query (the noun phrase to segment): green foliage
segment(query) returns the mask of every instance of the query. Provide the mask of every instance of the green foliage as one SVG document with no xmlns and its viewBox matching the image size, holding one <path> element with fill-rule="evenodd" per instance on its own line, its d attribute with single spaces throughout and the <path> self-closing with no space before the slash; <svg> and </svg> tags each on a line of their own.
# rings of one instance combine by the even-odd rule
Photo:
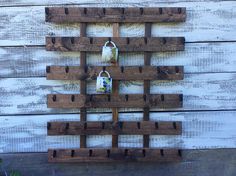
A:
<svg viewBox="0 0 236 176">
<path fill-rule="evenodd" d="M 21 176 L 21 174 L 17 171 L 11 171 L 9 176 Z"/>
</svg>

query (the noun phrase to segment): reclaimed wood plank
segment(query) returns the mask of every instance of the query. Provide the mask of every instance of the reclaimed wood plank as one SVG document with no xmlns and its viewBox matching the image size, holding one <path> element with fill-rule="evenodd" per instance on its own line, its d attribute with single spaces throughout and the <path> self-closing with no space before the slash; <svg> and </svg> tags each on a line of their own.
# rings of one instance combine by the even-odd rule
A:
<svg viewBox="0 0 236 176">
<path fill-rule="evenodd" d="M 50 135 L 179 135 L 181 134 L 182 126 L 181 122 L 167 122 L 160 121 L 162 122 L 146 121 L 135 121 L 137 122 L 132 121 L 118 122 L 106 121 L 100 122 L 96 121 L 82 122 L 68 121 L 66 122 L 48 122 L 47 125 L 47 134 Z"/>
<path fill-rule="evenodd" d="M 176 81 L 151 81 L 151 94 L 178 94 L 183 93 L 183 108 L 168 109 L 156 108 L 152 108 L 151 111 L 159 111 L 168 110 L 172 111 L 199 110 L 222 110 L 226 109 L 231 110 L 236 109 L 235 79 L 236 75 L 235 73 L 206 73 L 202 74 L 185 74 L 185 79 Z M 78 113 L 80 109 L 57 109 L 47 108 L 46 102 L 47 102 L 46 94 L 80 94 L 80 81 L 62 81 L 46 80 L 46 78 L 5 78 L 0 80 L 1 87 L 0 92 L 0 115 L 9 114 L 35 114 L 68 113 Z M 143 82 L 133 81 L 135 82 L 122 82 L 120 86 L 120 94 L 143 94 Z M 88 94 L 95 94 L 95 81 L 90 81 L 88 84 Z M 89 112 L 101 111 L 104 112 L 110 112 L 110 109 L 89 109 Z M 142 111 L 139 109 L 121 108 L 120 111 Z"/>
<path fill-rule="evenodd" d="M 168 37 L 169 36 L 185 36 L 187 42 L 206 41 L 235 41 L 235 30 L 236 19 L 234 18 L 236 6 L 234 1 L 209 2 L 188 2 L 190 3 L 180 2 L 174 4 L 170 3 L 161 4 L 154 1 L 151 2 L 139 2 L 139 6 L 147 7 L 166 6 L 166 7 L 181 6 L 187 8 L 187 18 L 185 23 L 171 24 L 166 25 L 154 24 L 152 27 L 152 33 L 153 37 L 162 36 Z M 45 6 L 29 6 L 25 7 L 5 7 L 0 10 L 0 24 L 2 24 L 0 34 L 0 46 L 10 46 L 41 45 L 45 45 L 45 35 L 66 36 L 80 36 L 79 28 L 79 24 L 69 25 L 71 24 L 56 25 L 49 23 L 45 23 Z M 112 37 L 112 24 L 90 24 L 87 33 L 89 37 Z M 127 24 L 125 25 L 121 25 L 120 34 L 121 37 L 135 37 L 144 36 L 144 24 Z M 134 1 L 133 3 L 124 4 L 124 7 L 137 7 L 137 5 Z M 104 4 L 96 4 L 96 7 L 104 7 Z M 89 7 L 94 6 L 94 4 L 85 4 Z M 113 4 L 113 7 L 118 6 L 118 4 Z M 227 21 L 227 25 L 225 25 L 225 21 Z"/>
<path fill-rule="evenodd" d="M 217 72 L 236 72 L 236 46 L 234 42 L 230 42 L 226 43 L 221 42 L 219 43 L 187 43 L 185 46 L 185 51 L 179 51 L 175 53 L 170 52 L 152 53 L 151 64 L 153 66 L 164 66 L 168 65 L 172 66 L 179 65 L 183 65 L 185 73 Z M 80 55 L 75 52 L 67 52 L 63 53 L 59 52 L 51 52 L 45 51 L 44 47 L 0 47 L 0 68 L 1 66 L 0 75 L 1 78 L 12 77 L 41 77 L 46 75 L 45 68 L 47 65 L 72 66 L 80 66 Z M 143 54 L 135 53 L 121 53 L 119 56 L 119 62 L 121 66 L 143 66 Z M 87 64 L 90 66 L 94 66 L 103 65 L 99 59 L 102 55 L 96 54 L 89 53 L 91 54 L 87 54 Z"/>
<path fill-rule="evenodd" d="M 236 123 L 235 117 L 236 111 L 205 111 L 201 112 L 150 112 L 150 121 L 160 122 L 161 121 L 182 121 L 182 135 L 150 135 L 150 148 L 170 148 L 193 149 L 234 148 L 236 147 L 236 139 L 235 135 L 236 131 L 235 127 Z M 0 149 L 0 153 L 19 152 L 46 152 L 50 148 L 62 148 L 66 149 L 71 148 L 78 148 L 80 145 L 80 137 L 71 135 L 63 136 L 47 136 L 47 122 L 54 122 L 59 121 L 63 122 L 70 121 L 79 121 L 79 114 L 56 114 L 54 115 L 25 115 L 11 116 L 9 115 L 0 117 L 0 136 L 1 142 Z M 92 148 L 112 148 L 112 139 L 111 135 L 89 135 L 87 138 L 87 147 Z M 119 147 L 128 148 L 143 147 L 143 139 L 142 135 L 119 135 Z M 143 117 L 143 112 L 135 113 L 119 113 L 119 120 L 123 122 L 126 121 L 142 121 Z M 87 121 L 112 121 L 112 113 L 98 113 L 96 114 L 87 114 Z"/>
<path fill-rule="evenodd" d="M 186 18 L 186 8 L 181 7 L 165 8 L 142 8 L 133 7 L 131 8 L 98 8 L 94 7 L 90 8 L 86 7 L 45 7 L 45 21 L 49 22 L 60 23 L 71 23 L 82 22 L 111 23 L 132 22 L 136 23 L 147 22 L 184 22 Z"/>
<path fill-rule="evenodd" d="M 124 162 L 112 164 L 112 163 L 101 164 L 97 163 L 84 163 L 76 164 L 66 163 L 68 164 L 56 163 L 52 164 L 47 162 L 47 153 L 36 153 L 14 154 L 1 154 L 0 157 L 3 161 L 2 166 L 6 172 L 13 170 L 20 172 L 21 175 L 29 175 L 27 174 L 32 173 L 36 176 L 46 175 L 50 176 L 59 175 L 67 176 L 78 175 L 84 176 L 96 174 L 100 175 L 109 176 L 111 175 L 116 176 L 122 175 L 127 176 L 134 175 L 138 176 L 149 175 L 156 175 L 169 176 L 171 175 L 176 176 L 180 175 L 184 176 L 195 175 L 210 176 L 208 175 L 221 176 L 231 176 L 236 174 L 235 163 L 236 149 L 215 149 L 213 150 L 182 150 L 182 161 L 173 163 L 164 164 L 137 162 L 129 162 L 131 163 Z"/>
<path fill-rule="evenodd" d="M 91 37 L 46 37 L 46 50 L 49 51 L 59 51 L 63 52 L 76 51 L 81 51 L 100 52 L 102 51 L 102 47 L 107 41 L 112 40 L 116 45 L 119 50 L 119 52 L 134 52 L 151 51 L 155 52 L 174 51 L 180 51 L 184 50 L 185 38 L 183 37 L 145 37 L 147 38 L 139 37 Z"/>
<path fill-rule="evenodd" d="M 151 108 L 155 107 L 162 108 L 180 108 L 182 107 L 183 99 L 183 95 L 181 94 L 152 94 L 148 95 L 144 94 L 121 94 L 117 95 L 103 94 L 89 94 L 91 95 L 85 94 L 48 94 L 47 99 L 47 104 L 48 108 L 83 108 L 81 107 L 90 108 L 140 108 L 147 107 Z"/>
<path fill-rule="evenodd" d="M 126 66 L 128 67 L 122 66 L 94 66 L 96 67 L 90 66 L 85 67 L 77 66 L 47 66 L 46 70 L 47 74 L 47 76 L 46 74 L 48 80 L 95 80 L 98 76 L 101 71 L 104 70 L 108 71 L 113 80 L 182 80 L 183 78 L 183 70 L 184 70 L 183 66 L 156 66 L 158 67 L 152 66 L 141 66 L 137 67 L 133 66 Z M 85 70 L 86 68 L 86 72 L 85 74 Z"/>
<path fill-rule="evenodd" d="M 87 148 L 85 149 L 49 149 L 48 152 L 48 161 L 52 163 L 59 163 L 57 162 L 65 163 L 70 162 L 68 163 L 83 162 L 176 162 L 181 161 L 181 151 L 177 149 L 160 149 L 138 148 L 132 148 L 126 149 L 118 148 L 100 149 L 102 148 L 91 149 Z"/>
</svg>

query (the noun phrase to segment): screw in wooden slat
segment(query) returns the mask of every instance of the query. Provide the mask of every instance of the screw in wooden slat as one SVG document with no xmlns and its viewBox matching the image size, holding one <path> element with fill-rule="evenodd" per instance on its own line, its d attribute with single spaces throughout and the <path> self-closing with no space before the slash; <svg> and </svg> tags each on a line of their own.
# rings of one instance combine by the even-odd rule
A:
<svg viewBox="0 0 236 176">
<path fill-rule="evenodd" d="M 159 127 L 159 126 L 158 122 L 155 122 L 155 128 L 158 129 Z"/>
<path fill-rule="evenodd" d="M 121 69 L 121 73 L 124 73 L 124 66 L 121 66 L 120 69 Z"/>
<path fill-rule="evenodd" d="M 143 15 L 143 10 L 145 9 L 141 8 L 140 9 L 140 14 Z"/>
<path fill-rule="evenodd" d="M 177 65 L 175 68 L 175 72 L 178 73 L 179 73 L 179 67 Z"/>
<path fill-rule="evenodd" d="M 147 37 L 144 37 L 144 41 L 146 45 L 147 43 Z"/>
<path fill-rule="evenodd" d="M 129 45 L 130 41 L 130 39 L 131 38 L 127 37 L 126 40 L 127 45 Z"/>
<path fill-rule="evenodd" d="M 56 95 L 53 95 L 52 99 L 54 103 L 56 100 Z"/>
<path fill-rule="evenodd" d="M 75 95 L 71 95 L 71 101 L 74 102 L 75 100 Z"/>
<path fill-rule="evenodd" d="M 93 95 L 90 95 L 90 99 L 89 97 L 90 103 L 93 99 Z"/>
<path fill-rule="evenodd" d="M 182 13 L 182 9 L 180 8 L 178 8 L 178 13 L 181 14 Z"/>
<path fill-rule="evenodd" d="M 69 12 L 68 8 L 63 9 L 65 10 L 65 14 L 68 15 L 69 13 Z"/>
<path fill-rule="evenodd" d="M 93 37 L 91 37 L 89 38 L 90 44 L 93 44 Z"/>
<path fill-rule="evenodd" d="M 173 122 L 173 128 L 176 129 L 177 129 L 177 127 L 176 122 Z"/>
<path fill-rule="evenodd" d="M 161 97 L 161 101 L 164 101 L 164 95 L 162 93 Z"/>
<path fill-rule="evenodd" d="M 102 129 L 106 128 L 105 127 L 105 123 L 103 121 L 102 123 Z"/>
<path fill-rule="evenodd" d="M 65 68 L 65 72 L 68 73 L 69 71 L 69 66 L 66 66 Z"/>
<path fill-rule="evenodd" d="M 87 7 L 86 9 L 85 7 L 83 11 L 86 16 L 87 13 Z"/>
<path fill-rule="evenodd" d="M 178 153 L 178 154 L 181 158 L 182 156 L 182 152 L 179 148 Z"/>
<path fill-rule="evenodd" d="M 51 126 L 51 123 L 49 121 L 47 124 L 47 130 L 50 130 Z"/>
<path fill-rule="evenodd" d="M 45 14 L 48 15 L 49 15 L 49 8 L 47 6 L 45 9 Z"/>
<path fill-rule="evenodd" d="M 182 102 L 183 100 L 183 94 L 180 94 L 179 97 L 179 101 Z"/>
<path fill-rule="evenodd" d="M 106 9 L 105 8 L 102 9 L 103 11 L 104 16 L 106 13 Z"/>
<path fill-rule="evenodd" d="M 162 42 L 165 46 L 166 42 L 167 42 L 165 37 L 162 38 Z"/>
<path fill-rule="evenodd" d="M 137 128 L 140 129 L 140 122 L 137 122 Z"/>
<path fill-rule="evenodd" d="M 110 155 L 110 150 L 108 148 L 107 152 L 107 156 L 109 159 Z"/>
<path fill-rule="evenodd" d="M 128 156 L 128 149 L 125 149 L 124 152 L 124 156 Z"/>
<path fill-rule="evenodd" d="M 160 71 L 160 67 L 157 66 L 157 73 L 160 74 L 161 70 Z"/>
<path fill-rule="evenodd" d="M 124 15 L 125 11 L 125 9 L 123 7 L 121 10 L 122 15 Z"/>
<path fill-rule="evenodd" d="M 74 157 L 75 153 L 75 150 L 71 150 L 71 157 Z"/>
<path fill-rule="evenodd" d="M 74 37 L 71 37 L 70 40 L 71 40 L 71 44 L 74 44 Z"/>
<path fill-rule="evenodd" d="M 69 123 L 66 123 L 66 125 L 65 129 L 68 130 L 69 128 Z"/>
<path fill-rule="evenodd" d="M 147 99 L 147 95 L 145 93 L 143 96 L 143 99 L 146 103 Z"/>
<path fill-rule="evenodd" d="M 84 130 L 88 129 L 87 128 L 87 123 L 85 121 L 84 126 Z"/>
<path fill-rule="evenodd" d="M 159 8 L 159 14 L 162 14 L 163 12 L 162 8 Z"/>
<path fill-rule="evenodd" d="M 146 155 L 146 150 L 144 148 L 142 151 L 143 157 L 147 156 Z"/>
<path fill-rule="evenodd" d="M 111 100 L 111 96 L 109 95 L 107 95 L 109 103 Z"/>
<path fill-rule="evenodd" d="M 160 149 L 160 152 L 161 156 L 164 156 L 164 150 L 162 149 Z"/>
<path fill-rule="evenodd" d="M 52 43 L 55 44 L 55 37 L 52 37 L 51 40 Z"/>
<path fill-rule="evenodd" d="M 129 97 L 126 93 L 125 98 L 125 100 L 128 101 L 128 97 Z"/>
<path fill-rule="evenodd" d="M 93 153 L 93 150 L 90 149 L 89 152 L 89 157 L 91 157 Z"/>
<path fill-rule="evenodd" d="M 53 158 L 55 158 L 57 153 L 57 151 L 55 150 L 53 150 Z"/>
<path fill-rule="evenodd" d="M 104 67 L 102 69 L 104 73 L 106 70 L 106 66 L 102 66 Z"/>
<path fill-rule="evenodd" d="M 51 66 L 50 68 L 50 66 L 46 66 L 46 73 L 50 73 Z"/>
<path fill-rule="evenodd" d="M 139 73 L 142 73 L 142 66 L 139 66 Z"/>
</svg>

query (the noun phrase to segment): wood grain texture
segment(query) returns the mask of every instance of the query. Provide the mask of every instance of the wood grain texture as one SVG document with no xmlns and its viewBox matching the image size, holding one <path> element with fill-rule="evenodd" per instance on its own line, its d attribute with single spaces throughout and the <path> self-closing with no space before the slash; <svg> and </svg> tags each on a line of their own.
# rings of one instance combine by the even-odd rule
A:
<svg viewBox="0 0 236 176">
<path fill-rule="evenodd" d="M 48 122 L 47 125 L 47 131 L 48 135 L 179 135 L 181 134 L 182 126 L 181 122 L 163 122 L 143 121 L 135 121 L 137 122 L 132 121 L 118 122 L 105 121 L 101 122 L 96 121 L 82 122 L 68 121 L 66 122 Z"/>
<path fill-rule="evenodd" d="M 236 131 L 235 127 L 236 125 L 235 117 L 236 113 L 235 111 L 206 111 L 202 112 L 150 112 L 150 121 L 182 121 L 182 135 L 150 135 L 150 148 L 170 148 L 193 149 L 197 149 L 232 148 L 236 148 L 236 139 L 235 135 Z M 25 115 L 11 116 L 9 115 L 0 117 L 0 137 L 1 141 L 0 148 L 0 153 L 19 152 L 46 152 L 50 148 L 62 148 L 66 149 L 71 148 L 78 148 L 80 145 L 80 137 L 71 135 L 63 136 L 47 136 L 47 122 L 54 122 L 59 121 L 63 122 L 68 121 L 79 121 L 79 114 L 57 114 L 53 115 Z M 87 147 L 92 148 L 112 148 L 112 139 L 111 135 L 89 135 L 87 138 Z M 119 135 L 119 147 L 126 148 L 139 148 L 143 147 L 143 139 L 142 135 Z M 143 112 L 135 113 L 131 113 L 119 113 L 119 120 L 123 122 L 126 121 L 143 121 Z M 112 121 L 112 113 L 99 113 L 93 114 L 89 113 L 87 116 L 87 121 Z"/>
<path fill-rule="evenodd" d="M 36 176 L 40 176 L 44 175 L 53 176 L 57 175 L 60 176 L 72 176 L 76 174 L 83 176 L 91 175 L 118 176 L 122 175 L 127 176 L 133 175 L 140 176 L 149 176 L 154 175 L 171 176 L 188 176 L 190 175 L 195 176 L 199 175 L 204 176 L 214 175 L 215 176 L 231 176 L 236 174 L 235 166 L 236 162 L 235 159 L 236 153 L 236 149 L 216 149 L 214 150 L 182 150 L 182 156 L 183 158 L 181 162 L 170 163 L 166 164 L 128 162 L 111 164 L 113 163 L 78 163 L 74 164 L 70 163 L 56 163 L 52 164 L 47 162 L 47 153 L 38 153 L 16 154 L 1 154 L 0 157 L 3 161 L 2 165 L 4 169 L 8 171 L 13 170 L 17 170 L 23 175 L 27 175 L 32 172 Z"/>
<path fill-rule="evenodd" d="M 184 69 L 183 66 L 156 66 L 158 67 L 150 66 L 138 66 L 140 67 L 130 66 L 126 67 L 122 66 L 96 66 L 98 67 L 88 66 L 84 67 L 80 66 L 47 66 L 46 70 L 47 72 L 47 79 L 52 80 L 95 80 L 98 76 L 100 72 L 104 70 L 108 71 L 113 81 L 114 80 L 182 80 L 183 78 L 183 73 Z M 85 71 L 86 68 L 86 73 Z"/>
<path fill-rule="evenodd" d="M 181 111 L 186 110 L 223 110 L 225 109 L 232 110 L 236 109 L 235 87 L 236 73 L 206 73 L 204 74 L 185 74 L 185 79 L 177 81 L 151 81 L 151 94 L 167 94 L 171 93 L 176 94 L 183 93 L 183 108 L 177 109 L 164 109 L 167 110 L 177 110 Z M 80 85 L 79 81 L 58 81 L 46 80 L 46 78 L 8 78 L 0 80 L 1 87 L 0 92 L 1 97 L 0 104 L 0 115 L 9 114 L 35 114 L 68 113 L 78 113 L 79 109 L 53 109 L 47 108 L 46 101 L 47 101 L 46 94 L 79 94 Z M 120 84 L 120 94 L 143 94 L 143 82 L 124 82 Z M 95 94 L 95 81 L 88 82 L 88 94 Z M 120 109 L 120 111 L 140 111 L 140 109 Z M 163 111 L 163 109 L 158 108 L 154 108 L 150 111 Z M 111 112 L 107 109 L 100 109 L 99 112 Z M 89 112 L 99 111 L 94 109 L 89 109 Z"/>
<path fill-rule="evenodd" d="M 2 165 L 5 170 L 18 170 L 22 175 L 26 175 L 29 173 L 34 173 L 34 176 L 39 176 L 43 175 L 54 176 L 56 175 L 61 176 L 72 176 L 76 174 L 81 176 L 94 175 L 99 175 L 109 176 L 111 175 L 118 176 L 122 175 L 127 176 L 133 175 L 140 176 L 148 176 L 155 175 L 159 174 L 163 176 L 180 176 L 178 175 L 187 176 L 191 175 L 194 176 L 200 175 L 203 176 L 215 175 L 213 176 L 231 176 L 236 174 L 235 166 L 236 162 L 235 159 L 236 153 L 235 149 L 217 149 L 213 150 L 182 150 L 183 161 L 179 162 L 165 164 L 128 162 L 111 164 L 113 163 L 79 163 L 74 164 L 70 163 L 65 164 L 59 163 L 55 164 L 48 163 L 47 158 L 47 153 L 39 153 L 17 154 L 1 154 L 0 157 L 3 161 Z"/>
<path fill-rule="evenodd" d="M 67 23 L 86 22 L 95 23 L 93 22 L 100 23 L 98 22 L 105 23 L 111 23 L 132 22 L 136 23 L 147 22 L 181 22 L 185 21 L 186 17 L 186 9 L 182 7 L 164 8 L 139 8 L 135 7 L 131 8 L 98 8 L 94 7 L 90 8 L 74 7 L 45 7 L 45 21 L 49 22 L 60 23 Z"/>
<path fill-rule="evenodd" d="M 236 72 L 236 46 L 234 42 L 224 43 L 187 43 L 185 46 L 185 51 L 171 52 L 152 53 L 151 64 L 153 66 L 164 66 L 168 65 L 172 66 L 179 65 L 184 65 L 184 73 L 219 72 Z M 1 78 L 10 77 L 41 77 L 46 75 L 45 68 L 47 65 L 72 66 L 80 66 L 80 55 L 75 52 L 51 52 L 45 51 L 45 47 L 0 47 L 0 68 L 1 66 L 0 75 Z M 135 53 L 121 53 L 119 56 L 119 61 L 121 66 L 139 66 L 143 65 L 143 54 Z M 96 54 L 88 53 L 87 56 L 87 64 L 91 66 L 103 65 L 100 60 L 97 59 L 101 57 L 101 54 Z M 107 64 L 104 65 L 108 66 Z"/>
<path fill-rule="evenodd" d="M 133 1 L 122 3 L 122 7 L 132 7 L 137 6 L 149 7 L 164 6 L 169 7 L 178 6 L 186 7 L 187 11 L 187 18 L 185 23 L 171 24 L 166 25 L 154 24 L 152 27 L 152 33 L 153 37 L 162 36 L 168 37 L 179 36 L 185 36 L 187 42 L 204 41 L 235 41 L 235 30 L 236 18 L 234 18 L 236 6 L 234 1 L 209 2 L 178 2 L 174 4 L 172 3 L 159 3 L 155 1 L 150 2 L 148 1 L 141 2 L 138 4 Z M 69 25 L 71 24 L 56 25 L 49 23 L 45 23 L 45 6 L 28 6 L 26 7 L 5 7 L 0 10 L 0 24 L 4 24 L 1 29 L 0 34 L 0 46 L 14 46 L 37 45 L 45 45 L 45 35 L 66 36 L 80 36 L 79 28 L 79 24 Z M 112 24 L 103 24 L 99 25 L 95 24 L 88 25 L 87 33 L 89 37 L 107 37 L 112 36 Z M 120 33 L 121 37 L 135 37 L 144 36 L 144 24 L 127 24 L 125 25 L 121 25 Z M 113 6 L 119 6 L 119 4 L 111 4 L 96 4 L 96 7 Z M 95 6 L 95 4 L 86 4 L 87 7 Z M 227 21 L 227 26 L 224 22 Z"/>
<path fill-rule="evenodd" d="M 149 37 L 145 38 L 141 37 L 105 37 L 95 37 L 91 38 L 85 37 L 46 37 L 46 50 L 49 51 L 59 51 L 63 52 L 76 51 L 81 51 L 100 52 L 102 51 L 102 47 L 107 41 L 112 40 L 116 45 L 119 50 L 119 52 L 135 52 L 150 51 L 154 52 L 175 51 L 180 51 L 184 50 L 184 47 L 185 41 L 184 37 Z"/>
<path fill-rule="evenodd" d="M 91 95 L 85 94 L 48 94 L 47 98 L 47 102 L 48 108 L 104 108 L 140 108 L 147 107 L 152 108 L 156 107 L 161 108 L 181 108 L 183 104 L 183 95 L 181 94 L 153 94 L 149 95 L 143 94 L 121 94 L 117 95 L 103 94 L 89 94 Z"/>
<path fill-rule="evenodd" d="M 147 162 L 177 162 L 181 160 L 181 150 L 173 149 L 164 149 L 132 148 L 127 149 L 117 148 L 113 148 L 103 149 L 99 148 L 93 149 L 85 148 L 87 149 L 49 149 L 48 152 L 48 161 L 54 163 L 68 163 L 66 162 L 72 163 L 76 163 L 93 162 Z"/>
</svg>

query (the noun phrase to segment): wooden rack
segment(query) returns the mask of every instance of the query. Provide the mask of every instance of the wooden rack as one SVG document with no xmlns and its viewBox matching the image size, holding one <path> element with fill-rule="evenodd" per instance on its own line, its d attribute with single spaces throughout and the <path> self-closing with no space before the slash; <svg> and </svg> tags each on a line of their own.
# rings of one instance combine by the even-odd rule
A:
<svg viewBox="0 0 236 176">
<path fill-rule="evenodd" d="M 68 7 L 47 7 L 45 10 L 45 19 L 47 22 L 62 23 L 71 23 L 80 22 L 80 37 L 46 37 L 46 50 L 51 51 L 80 51 L 80 66 L 46 66 L 47 79 L 54 80 L 81 80 L 80 87 L 80 94 L 49 94 L 47 98 L 49 108 L 80 108 L 80 121 L 52 122 L 48 122 L 47 127 L 48 135 L 80 135 L 80 148 L 76 149 L 48 149 L 48 158 L 49 162 L 106 162 L 129 161 L 147 161 L 164 162 L 179 161 L 182 157 L 180 149 L 153 149 L 149 148 L 149 135 L 180 135 L 182 131 L 182 123 L 177 121 L 173 122 L 157 122 L 149 121 L 149 114 L 150 108 L 156 107 L 161 108 L 181 108 L 183 105 L 183 94 L 150 94 L 150 80 L 183 80 L 184 66 L 151 66 L 151 52 L 180 51 L 184 50 L 185 42 L 184 37 L 151 37 L 151 31 L 152 23 L 161 22 L 184 22 L 186 18 L 186 9 L 181 7 L 167 8 L 90 8 Z M 108 40 L 115 42 L 120 52 L 144 52 L 144 66 L 118 66 L 119 62 L 110 66 L 90 66 L 86 64 L 86 52 L 101 52 L 103 44 Z M 86 80 L 95 80 L 101 70 L 108 71 L 113 79 L 113 90 L 112 94 L 86 94 Z M 100 23 L 108 22 L 113 24 L 113 37 L 86 37 L 86 24 L 94 22 Z M 126 23 L 124 22 L 136 23 L 145 22 L 145 37 L 119 37 L 119 23 Z M 87 108 L 112 108 L 112 113 L 113 121 L 95 122 L 86 122 Z M 131 122 L 120 122 L 118 118 L 118 108 L 125 108 L 123 107 L 138 108 L 143 108 L 143 121 Z M 144 80 L 144 90 L 143 94 L 119 94 L 119 82 L 124 80 Z M 112 135 L 112 148 L 86 148 L 86 135 Z M 134 135 L 144 135 L 143 142 L 143 148 L 119 148 L 118 141 L 118 135 Z"/>
</svg>

